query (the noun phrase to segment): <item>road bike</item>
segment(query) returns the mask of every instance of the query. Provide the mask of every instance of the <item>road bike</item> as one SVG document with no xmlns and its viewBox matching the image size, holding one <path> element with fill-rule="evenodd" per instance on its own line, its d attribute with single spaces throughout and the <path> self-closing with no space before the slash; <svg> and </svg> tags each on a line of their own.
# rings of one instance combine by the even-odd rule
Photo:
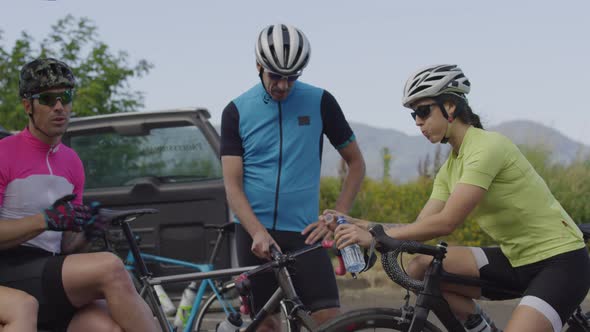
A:
<svg viewBox="0 0 590 332">
<path fill-rule="evenodd" d="M 416 300 L 414 305 L 409 305 L 409 296 L 406 297 L 406 304 L 399 309 L 387 308 L 372 308 L 355 310 L 345 313 L 324 327 L 325 331 L 335 332 L 342 331 L 373 331 L 438 332 L 442 331 L 428 320 L 428 315 L 432 310 L 447 331 L 456 332 L 464 332 L 465 329 L 452 312 L 441 291 L 441 282 L 488 288 L 513 298 L 522 297 L 522 292 L 509 289 L 484 280 L 452 274 L 445 271 L 442 264 L 447 251 L 447 244 L 442 242 L 435 246 L 420 243 L 413 241 L 397 240 L 386 235 L 381 225 L 377 225 L 370 230 L 378 249 L 382 254 L 381 260 L 384 270 L 393 281 L 403 287 L 416 293 Z M 433 260 L 426 272 L 424 280 L 416 280 L 407 275 L 398 262 L 398 256 L 404 252 L 412 254 L 420 254 L 432 256 Z M 589 316 L 578 307 L 567 322 L 568 326 L 566 332 L 590 332 Z M 587 243 L 590 236 L 590 224 L 579 225 Z"/>
</svg>

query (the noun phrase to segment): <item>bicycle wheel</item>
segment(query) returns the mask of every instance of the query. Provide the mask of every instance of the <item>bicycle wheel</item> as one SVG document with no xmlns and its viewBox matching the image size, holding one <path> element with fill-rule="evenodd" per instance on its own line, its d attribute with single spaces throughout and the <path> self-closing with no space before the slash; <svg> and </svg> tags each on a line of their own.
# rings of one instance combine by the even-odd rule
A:
<svg viewBox="0 0 590 332">
<path fill-rule="evenodd" d="M 319 327 L 319 331 L 326 332 L 359 331 L 407 331 L 412 319 L 410 315 L 403 317 L 401 311 L 397 309 L 381 308 L 371 308 L 367 309 L 363 309 L 347 312 L 333 320 L 326 323 Z M 422 332 L 441 332 L 441 330 L 427 321 Z"/>
<path fill-rule="evenodd" d="M 218 323 L 222 321 L 226 316 L 225 312 L 216 295 L 212 293 L 203 303 L 193 324 L 192 331 L 214 332 Z M 235 288 L 235 283 L 232 281 L 217 289 L 226 306 L 231 306 L 238 313 L 241 303 L 237 290 Z M 286 314 L 281 311 L 281 331 L 292 332 L 285 319 Z M 251 323 L 251 318 L 247 315 L 242 315 L 242 319 L 244 322 L 244 327 Z M 300 330 L 302 332 L 308 330 Z"/>
<path fill-rule="evenodd" d="M 570 319 L 567 323 L 568 328 L 564 331 L 567 332 L 589 332 L 590 330 L 590 312 L 587 312 L 583 315 L 586 321 L 585 323 L 577 321 L 577 320 L 574 321 Z"/>
<path fill-rule="evenodd" d="M 215 294 L 211 294 L 203 303 L 193 323 L 192 331 L 214 332 L 218 323 L 225 319 L 226 315 L 222 305 Z M 227 309 L 233 308 L 238 313 L 241 304 L 233 282 L 229 282 L 217 289 Z M 249 317 L 242 315 L 242 319 L 248 321 L 245 323 L 249 323 Z"/>
</svg>

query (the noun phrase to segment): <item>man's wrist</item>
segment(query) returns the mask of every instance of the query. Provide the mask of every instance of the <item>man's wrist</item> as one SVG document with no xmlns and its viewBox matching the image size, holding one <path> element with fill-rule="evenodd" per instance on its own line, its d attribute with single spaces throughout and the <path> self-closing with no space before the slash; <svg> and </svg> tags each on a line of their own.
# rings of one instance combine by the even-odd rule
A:
<svg viewBox="0 0 590 332">
<path fill-rule="evenodd" d="M 38 229 L 43 230 L 49 230 L 49 226 L 47 218 L 45 214 L 44 213 L 40 213 L 36 215 L 31 216 L 34 222 Z"/>
</svg>

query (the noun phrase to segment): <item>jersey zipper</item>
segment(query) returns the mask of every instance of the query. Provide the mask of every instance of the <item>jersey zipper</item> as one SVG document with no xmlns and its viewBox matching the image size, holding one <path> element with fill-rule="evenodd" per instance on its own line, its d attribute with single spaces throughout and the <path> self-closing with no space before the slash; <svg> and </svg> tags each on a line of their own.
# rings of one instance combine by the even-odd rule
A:
<svg viewBox="0 0 590 332">
<path fill-rule="evenodd" d="M 48 168 L 49 173 L 50 175 L 54 175 L 52 169 L 50 165 L 49 158 L 50 154 L 55 152 L 55 148 L 58 146 L 50 146 L 50 147 L 46 154 L 46 164 Z"/>
<path fill-rule="evenodd" d="M 281 102 L 278 102 L 279 118 L 279 132 L 280 136 L 279 147 L 279 153 L 277 181 L 276 185 L 275 198 L 274 215 L 273 220 L 273 224 L 272 231 L 276 230 L 277 219 L 278 215 L 278 203 L 279 195 L 280 183 L 282 164 L 282 156 L 283 134 L 282 127 L 282 111 Z"/>
</svg>

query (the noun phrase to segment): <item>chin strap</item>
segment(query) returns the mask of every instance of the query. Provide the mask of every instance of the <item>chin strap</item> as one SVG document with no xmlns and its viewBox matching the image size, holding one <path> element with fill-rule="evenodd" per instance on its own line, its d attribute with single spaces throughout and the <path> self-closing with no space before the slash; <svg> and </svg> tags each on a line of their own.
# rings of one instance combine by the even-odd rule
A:
<svg viewBox="0 0 590 332">
<path fill-rule="evenodd" d="M 259 71 L 259 77 L 265 91 L 268 97 L 272 97 L 271 96 L 264 83 L 263 78 L 263 72 L 264 70 L 262 66 L 261 65 L 261 69 Z"/>
<path fill-rule="evenodd" d="M 454 118 L 450 115 L 448 115 L 447 118 L 448 121 L 446 131 L 444 136 L 440 143 L 444 143 L 442 144 L 448 143 L 448 141 L 450 137 L 452 125 Z"/>
</svg>

